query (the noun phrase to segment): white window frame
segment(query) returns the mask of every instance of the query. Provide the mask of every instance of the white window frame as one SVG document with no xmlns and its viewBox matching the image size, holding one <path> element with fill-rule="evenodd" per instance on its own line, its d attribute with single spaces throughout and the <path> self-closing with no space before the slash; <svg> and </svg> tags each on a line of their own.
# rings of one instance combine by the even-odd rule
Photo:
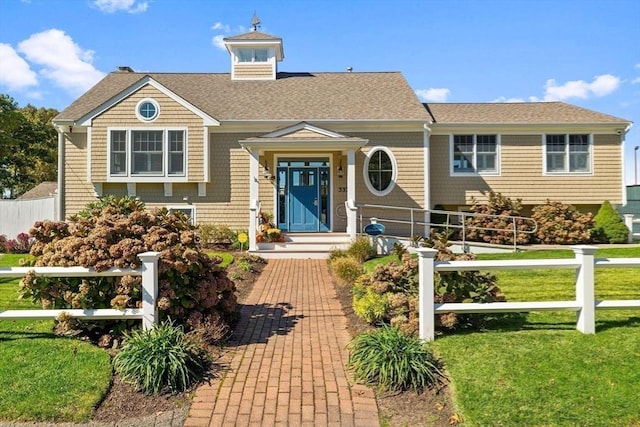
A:
<svg viewBox="0 0 640 427">
<path fill-rule="evenodd" d="M 245 48 L 239 47 L 236 54 L 237 63 L 244 64 L 250 64 L 254 63 L 261 64 L 269 63 L 271 55 L 271 49 L 267 48 L 255 47 L 247 47 Z M 241 61 L 241 51 L 251 51 L 251 61 Z M 264 61 L 260 61 L 256 60 L 257 54 L 256 56 L 256 51 L 266 51 L 266 58 Z"/>
<path fill-rule="evenodd" d="M 136 116 L 140 121 L 148 123 L 153 122 L 159 117 L 160 113 L 160 106 L 157 101 L 151 98 L 144 98 L 137 103 L 135 108 L 135 112 Z M 156 110 L 155 115 L 149 118 L 144 117 L 140 112 L 140 109 L 144 103 L 149 103 L 153 105 Z"/>
<path fill-rule="evenodd" d="M 397 161 L 392 151 L 387 146 L 373 146 L 366 154 L 366 155 L 363 167 L 363 176 L 365 185 L 372 194 L 380 197 L 388 195 L 394 188 L 396 184 L 398 173 L 398 166 Z M 384 151 L 389 157 L 392 164 L 392 174 L 390 183 L 386 189 L 382 191 L 377 190 L 370 181 L 368 172 L 369 164 L 373 156 L 378 151 Z"/>
<path fill-rule="evenodd" d="M 187 182 L 188 170 L 188 128 L 184 127 L 135 127 L 131 128 L 117 127 L 109 127 L 107 130 L 107 182 Z M 137 131 L 161 131 L 163 135 L 162 139 L 163 173 L 146 173 L 140 174 L 132 172 L 133 148 L 133 143 L 132 134 Z M 111 141 L 112 132 L 124 131 L 126 144 L 126 173 L 112 174 L 111 167 L 112 156 Z M 183 132 L 183 172 L 179 174 L 169 174 L 169 141 L 168 137 L 170 131 L 174 131 Z"/>
<path fill-rule="evenodd" d="M 195 226 L 197 224 L 196 219 L 196 206 L 192 205 L 188 205 L 186 204 L 184 205 L 172 205 L 166 206 L 166 208 L 170 213 L 173 211 L 184 211 L 189 210 L 191 211 L 191 215 L 189 215 L 189 218 L 191 225 Z"/>
<path fill-rule="evenodd" d="M 463 133 L 449 134 L 449 164 L 450 176 L 454 176 L 458 177 L 463 176 L 501 176 L 501 134 L 485 133 L 472 133 L 465 134 Z M 455 154 L 455 136 L 473 136 L 473 164 L 476 171 L 458 171 L 454 168 Z M 477 169 L 478 162 L 477 139 L 478 136 L 495 136 L 496 141 L 495 162 L 495 170 L 479 171 Z"/>
<path fill-rule="evenodd" d="M 581 133 L 575 132 L 573 133 L 551 133 L 543 134 L 541 140 L 542 146 L 543 176 L 592 176 L 594 168 L 593 147 L 593 133 Z M 588 139 L 588 159 L 587 163 L 588 169 L 587 171 L 570 171 L 570 145 L 569 140 L 571 135 L 586 135 Z M 547 152 L 547 135 L 564 135 L 565 139 L 564 156 L 564 169 L 561 171 L 548 171 Z"/>
</svg>

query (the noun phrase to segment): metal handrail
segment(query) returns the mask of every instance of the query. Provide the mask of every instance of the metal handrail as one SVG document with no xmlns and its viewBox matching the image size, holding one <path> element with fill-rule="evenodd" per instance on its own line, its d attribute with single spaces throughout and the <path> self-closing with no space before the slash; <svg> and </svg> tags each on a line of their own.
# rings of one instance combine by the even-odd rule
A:
<svg viewBox="0 0 640 427">
<path fill-rule="evenodd" d="M 466 245 L 466 236 L 467 230 L 481 230 L 494 231 L 513 232 L 514 250 L 517 250 L 517 233 L 533 234 L 537 231 L 538 225 L 536 221 L 529 217 L 475 213 L 458 211 L 451 211 L 428 209 L 382 205 L 362 203 L 358 203 L 355 205 L 359 212 L 360 230 L 363 227 L 365 218 L 369 220 L 374 218 L 379 222 L 383 222 L 405 224 L 410 224 L 410 230 L 411 237 L 415 236 L 415 226 L 434 226 L 445 227 L 462 230 L 462 242 L 464 248 Z M 512 225 L 511 227 L 507 228 L 483 227 L 466 224 L 467 217 L 492 218 L 509 219 Z M 385 209 L 399 211 L 408 211 L 410 214 L 410 220 L 397 219 L 393 218 L 381 218 L 379 215 L 367 217 L 363 216 L 363 208 Z M 416 213 L 429 214 L 437 214 L 446 215 L 446 223 L 436 223 L 417 220 L 415 215 Z M 529 222 L 532 226 L 532 230 L 518 230 L 518 226 L 517 222 L 521 220 Z M 451 216 L 460 217 L 460 224 L 451 224 Z"/>
</svg>

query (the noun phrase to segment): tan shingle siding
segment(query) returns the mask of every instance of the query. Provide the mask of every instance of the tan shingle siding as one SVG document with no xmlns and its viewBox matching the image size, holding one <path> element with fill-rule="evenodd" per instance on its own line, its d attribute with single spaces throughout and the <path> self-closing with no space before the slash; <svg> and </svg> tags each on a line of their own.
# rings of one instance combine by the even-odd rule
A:
<svg viewBox="0 0 640 427">
<path fill-rule="evenodd" d="M 92 180 L 97 181 L 107 181 L 107 144 L 108 139 L 107 128 L 112 127 L 125 128 L 129 127 L 138 128 L 187 128 L 187 145 L 188 155 L 187 162 L 188 180 L 192 182 L 202 182 L 204 170 L 203 138 L 204 134 L 202 120 L 187 109 L 151 86 L 146 86 L 98 116 L 92 121 Z M 158 118 L 149 124 L 137 119 L 135 112 L 137 103 L 144 98 L 152 98 L 160 105 L 160 112 Z"/>
<path fill-rule="evenodd" d="M 273 64 L 234 64 L 234 79 L 244 79 L 267 78 L 271 78 L 273 75 Z"/>
<path fill-rule="evenodd" d="M 449 141 L 447 136 L 435 136 L 431 138 L 432 153 L 431 168 L 432 190 L 432 204 L 453 205 L 468 205 L 472 203 L 472 196 L 484 201 L 483 193 L 492 190 L 514 198 L 521 198 L 524 205 L 533 205 L 544 203 L 547 199 L 574 204 L 600 204 L 604 200 L 609 200 L 613 203 L 620 203 L 622 198 L 620 144 L 615 135 L 595 135 L 593 149 L 593 175 L 587 176 L 572 175 L 552 176 L 543 176 L 543 152 L 541 135 L 503 135 L 501 142 L 501 176 L 449 177 Z"/>
<path fill-rule="evenodd" d="M 71 135 L 65 134 L 65 187 L 64 191 L 65 197 L 65 212 L 66 216 L 76 213 L 83 208 L 90 202 L 95 200 L 93 185 L 86 181 L 86 134 L 73 134 Z"/>
</svg>

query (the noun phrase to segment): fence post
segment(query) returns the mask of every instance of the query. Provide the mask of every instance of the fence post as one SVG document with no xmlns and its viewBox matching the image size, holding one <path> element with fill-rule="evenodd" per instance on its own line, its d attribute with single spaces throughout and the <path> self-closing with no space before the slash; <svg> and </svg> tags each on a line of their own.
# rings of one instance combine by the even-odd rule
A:
<svg viewBox="0 0 640 427">
<path fill-rule="evenodd" d="M 595 334 L 595 297 L 594 274 L 595 264 L 594 259 L 594 255 L 597 249 L 596 247 L 584 245 L 571 246 L 576 259 L 580 264 L 577 271 L 576 278 L 576 301 L 581 307 L 577 314 L 577 329 L 583 333 L 588 334 Z"/>
<path fill-rule="evenodd" d="M 629 231 L 629 232 L 627 240 L 628 243 L 633 243 L 634 234 L 633 229 L 633 223 L 634 215 L 632 214 L 624 214 L 624 222 L 627 227 Z"/>
<path fill-rule="evenodd" d="M 160 254 L 159 252 L 146 252 L 138 254 L 138 258 L 142 261 L 142 308 L 143 314 L 142 325 L 145 330 L 151 329 L 158 319 L 158 312 L 156 303 L 158 295 L 158 261 Z"/>
<path fill-rule="evenodd" d="M 435 319 L 434 296 L 434 258 L 438 251 L 430 248 L 418 248 L 416 251 L 419 257 L 419 339 L 425 341 L 433 341 L 435 334 Z"/>
</svg>

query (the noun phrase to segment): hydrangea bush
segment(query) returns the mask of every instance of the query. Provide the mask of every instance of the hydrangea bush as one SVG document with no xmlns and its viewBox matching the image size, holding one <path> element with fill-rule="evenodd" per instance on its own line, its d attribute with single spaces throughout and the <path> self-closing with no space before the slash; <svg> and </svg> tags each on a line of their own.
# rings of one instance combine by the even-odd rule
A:
<svg viewBox="0 0 640 427">
<path fill-rule="evenodd" d="M 128 197 L 118 198 L 108 196 L 97 202 L 91 203 L 82 211 L 65 222 L 44 221 L 35 223 L 30 232 L 35 241 L 31 250 L 36 266 L 81 266 L 103 272 L 111 268 L 139 268 L 142 264 L 136 255 L 148 251 L 159 251 L 158 276 L 159 297 L 157 304 L 161 320 L 168 317 L 192 330 L 216 323 L 229 323 L 235 320 L 237 303 L 234 283 L 228 278 L 225 270 L 219 267 L 220 259 L 212 259 L 202 251 L 194 228 L 182 213 L 170 213 L 165 209 L 146 210 L 143 203 Z M 130 308 L 141 307 L 141 278 L 132 276 L 87 278 L 47 278 L 30 273 L 21 281 L 21 295 L 41 303 L 44 308 Z M 98 334 L 118 335 L 139 321 L 102 321 L 98 322 L 74 321 L 68 327 Z"/>
</svg>

